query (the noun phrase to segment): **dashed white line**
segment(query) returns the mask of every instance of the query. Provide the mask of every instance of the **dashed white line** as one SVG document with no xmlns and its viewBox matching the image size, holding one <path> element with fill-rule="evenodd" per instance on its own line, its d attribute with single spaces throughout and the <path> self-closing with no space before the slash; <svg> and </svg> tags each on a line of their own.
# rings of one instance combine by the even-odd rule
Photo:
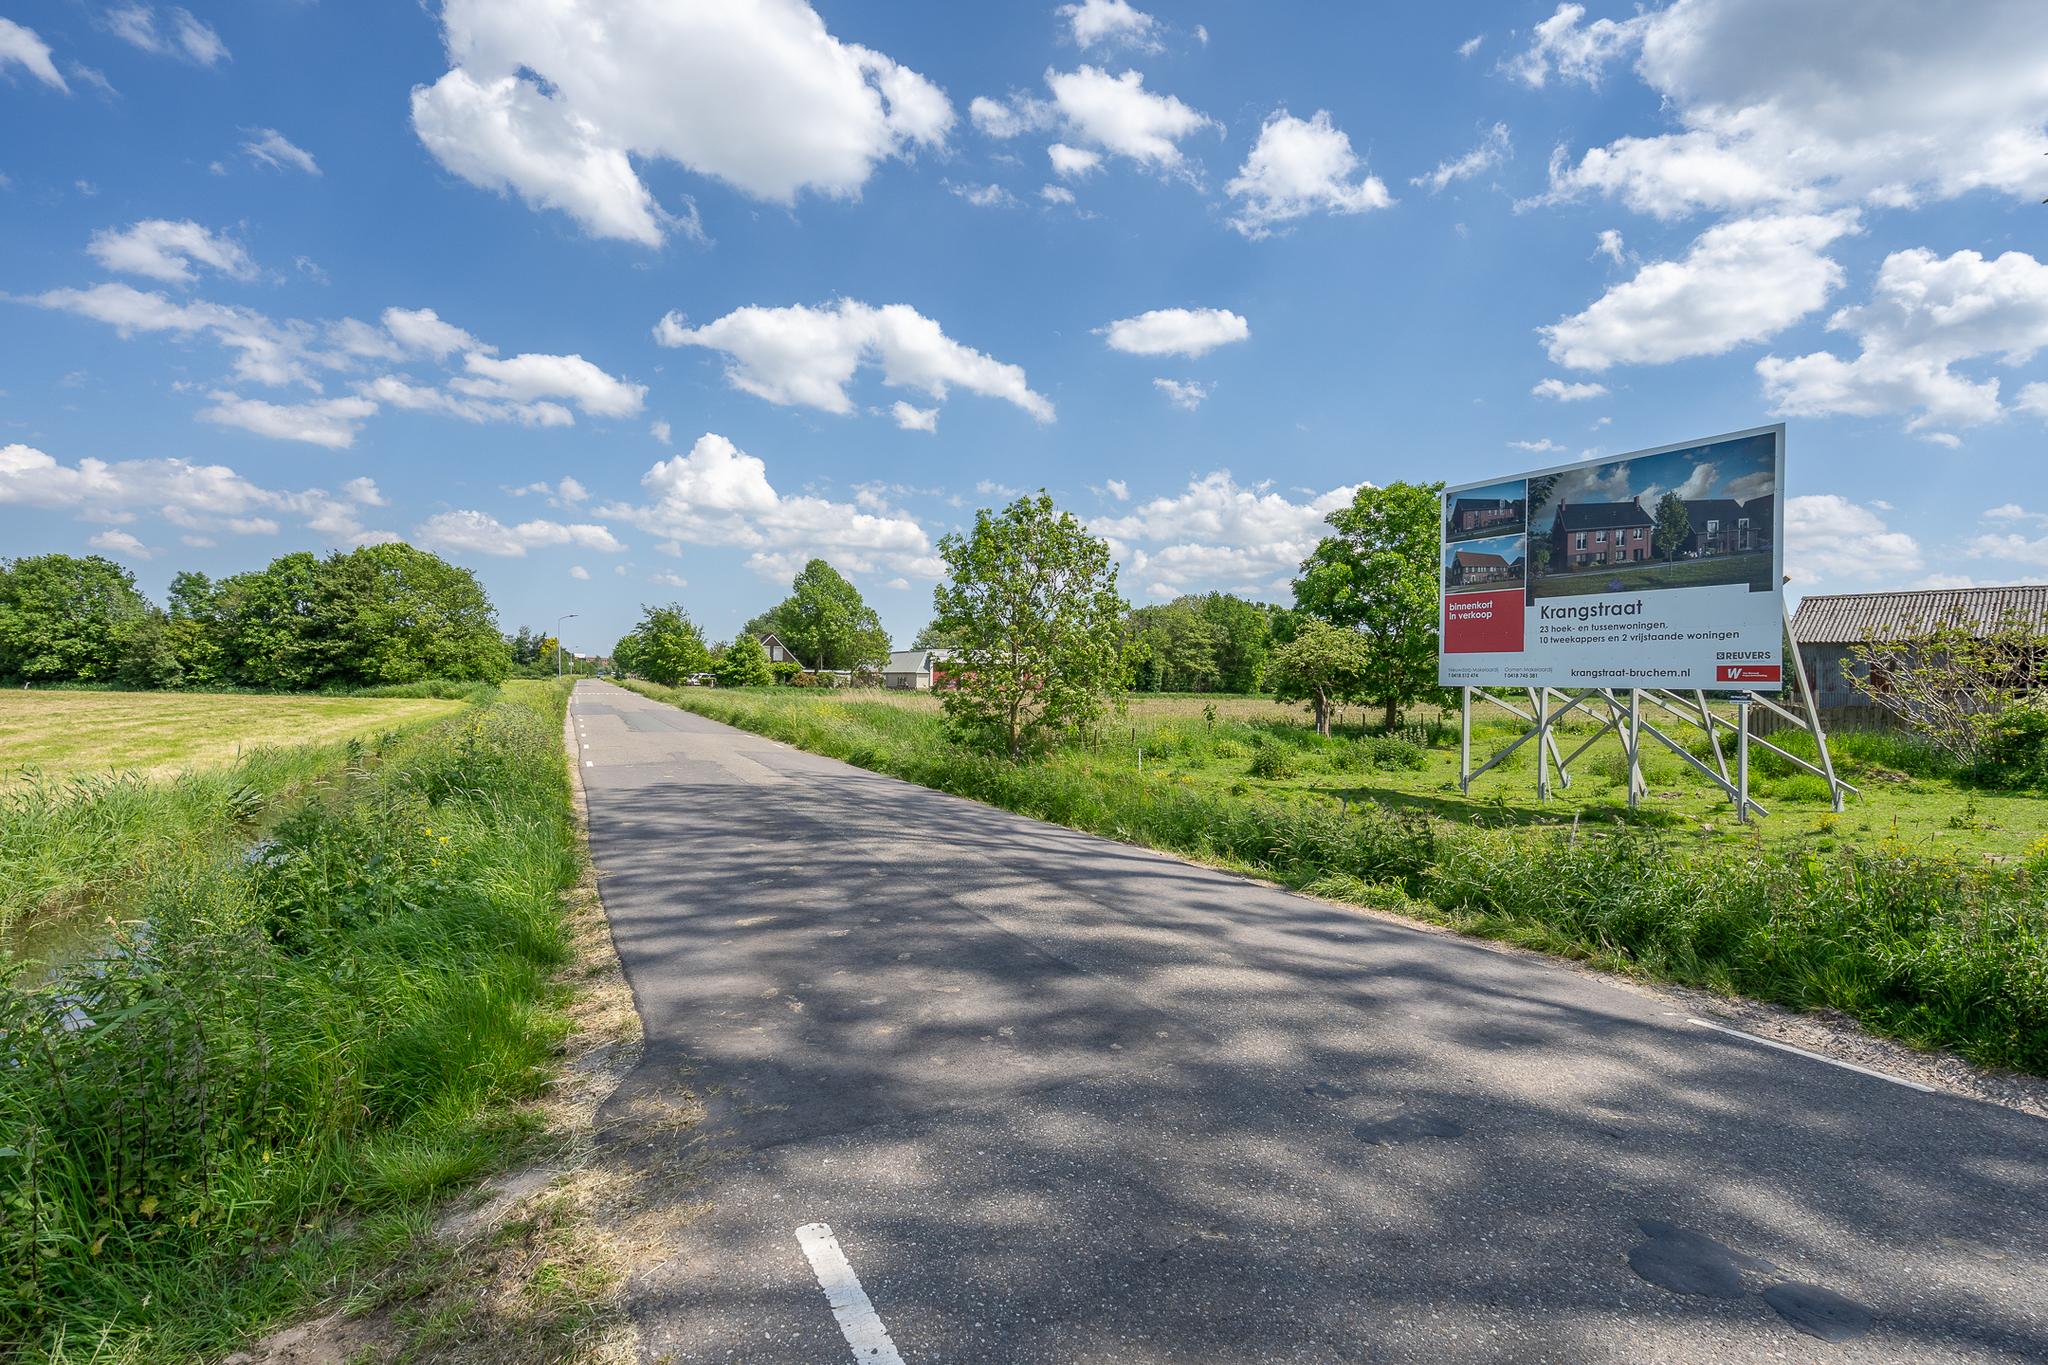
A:
<svg viewBox="0 0 2048 1365">
<path fill-rule="evenodd" d="M 831 1229 L 826 1223 L 811 1223 L 798 1228 L 795 1233 L 856 1362 L 866 1365 L 903 1365 L 902 1360 Z"/>
<path fill-rule="evenodd" d="M 1697 1018 L 1689 1018 L 1688 1023 L 1799 1056 L 1926 1093 L 1934 1093 L 1934 1087 L 1879 1071 L 1843 1061 L 1801 1048 Z"/>
</svg>

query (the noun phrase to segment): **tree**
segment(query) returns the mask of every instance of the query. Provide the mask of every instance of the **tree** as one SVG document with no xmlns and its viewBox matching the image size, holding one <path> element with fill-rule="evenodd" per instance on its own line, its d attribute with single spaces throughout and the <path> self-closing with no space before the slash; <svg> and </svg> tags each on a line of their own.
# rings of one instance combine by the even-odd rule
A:
<svg viewBox="0 0 2048 1365">
<path fill-rule="evenodd" d="M 766 653 L 758 638 L 749 634 L 742 634 L 721 652 L 712 667 L 713 676 L 720 687 L 754 687 L 770 685 L 774 680 Z"/>
<path fill-rule="evenodd" d="M 1332 625 L 1316 617 L 1301 619 L 1295 637 L 1272 653 L 1269 677 L 1278 699 L 1309 702 L 1318 734 L 1329 736 L 1335 707 L 1348 701 L 1371 700 L 1373 666 L 1372 651 L 1366 639 L 1354 630 Z"/>
<path fill-rule="evenodd" d="M 122 667 L 123 641 L 147 613 L 147 603 L 134 586 L 132 573 L 102 556 L 75 557 L 58 553 L 0 562 L 0 675 L 32 681 L 113 681 Z"/>
<path fill-rule="evenodd" d="M 745 633 L 756 636 L 773 632 L 796 657 L 809 663 L 814 670 L 845 669 L 887 658 L 890 641 L 877 613 L 867 605 L 854 585 L 822 559 L 810 559 L 792 582 L 791 596 L 747 625 Z"/>
<path fill-rule="evenodd" d="M 1689 512 L 1683 501 L 1675 491 L 1665 493 L 1656 505 L 1653 538 L 1653 550 L 1671 563 L 1683 548 L 1692 531 Z"/>
<path fill-rule="evenodd" d="M 1397 482 L 1383 488 L 1361 487 L 1350 504 L 1326 518 L 1338 534 L 1323 539 L 1303 564 L 1294 585 L 1297 611 L 1358 632 L 1370 652 L 1358 699 L 1382 708 L 1388 728 L 1398 723 L 1400 707 L 1435 695 L 1439 629 L 1439 517 L 1441 484 L 1419 485 Z"/>
<path fill-rule="evenodd" d="M 315 685 L 376 685 L 414 682 L 434 678 L 500 682 L 511 672 L 512 652 L 498 631 L 494 608 L 473 572 L 402 543 L 366 546 L 330 556 L 315 572 L 308 624 L 308 653 L 318 660 Z"/>
<path fill-rule="evenodd" d="M 665 606 L 643 606 L 643 618 L 634 631 L 634 644 L 631 652 L 634 669 L 649 680 L 667 686 L 679 686 L 690 676 L 704 671 L 709 664 L 709 655 L 701 631 L 678 604 L 672 603 Z"/>
<path fill-rule="evenodd" d="M 1892 714 L 1964 768 L 1974 767 L 1996 743 L 2009 712 L 2048 697 L 2048 628 L 2019 614 L 2010 614 L 1991 627 L 1951 620 L 1918 621 L 1890 633 L 1872 633 L 1850 647 L 1851 675 L 1874 705 Z"/>
<path fill-rule="evenodd" d="M 978 510 L 971 535 L 949 534 L 939 542 L 939 553 L 950 569 L 950 580 L 934 590 L 934 628 L 958 642 L 948 672 L 958 683 L 942 698 L 948 717 L 959 730 L 1000 747 L 1014 762 L 1061 730 L 1085 727 L 1099 718 L 1128 678 L 1121 624 L 1124 611 L 1107 545 L 1043 494 L 1018 499 L 1000 514 Z"/>
</svg>

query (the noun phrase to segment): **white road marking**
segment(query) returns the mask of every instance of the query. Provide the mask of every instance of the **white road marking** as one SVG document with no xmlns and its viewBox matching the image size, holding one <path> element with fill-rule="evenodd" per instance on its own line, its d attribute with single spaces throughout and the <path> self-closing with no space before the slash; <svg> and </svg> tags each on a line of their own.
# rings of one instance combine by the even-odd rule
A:
<svg viewBox="0 0 2048 1365">
<path fill-rule="evenodd" d="M 795 1233 L 856 1361 L 866 1365 L 904 1365 L 901 1358 L 828 1224 L 815 1222 L 798 1228 Z"/>
<path fill-rule="evenodd" d="M 1844 1069 L 1925 1093 L 1934 1093 L 1934 1087 L 1879 1071 L 1843 1061 L 1801 1048 L 1697 1018 L 1689 1018 L 1688 1023 Z"/>
</svg>

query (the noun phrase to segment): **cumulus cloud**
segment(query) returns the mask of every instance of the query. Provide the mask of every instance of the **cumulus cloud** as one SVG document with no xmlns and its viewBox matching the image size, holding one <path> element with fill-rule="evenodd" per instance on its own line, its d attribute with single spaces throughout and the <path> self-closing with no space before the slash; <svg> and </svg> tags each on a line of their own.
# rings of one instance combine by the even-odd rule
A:
<svg viewBox="0 0 2048 1365">
<path fill-rule="evenodd" d="M 598 512 L 677 543 L 738 547 L 749 551 L 748 568 L 767 577 L 786 577 L 808 557 L 821 554 L 852 573 L 902 573 L 928 582 L 942 572 L 925 531 L 914 519 L 898 511 L 871 512 L 859 506 L 809 495 L 785 496 L 770 484 L 763 461 L 738 449 L 726 437 L 706 432 L 687 453 L 654 464 L 642 479 L 644 501 L 603 505 Z"/>
<path fill-rule="evenodd" d="M 1616 364 L 1663 363 L 1687 357 L 1721 354 L 1743 343 L 1761 341 L 1822 307 L 1843 278 L 1841 267 L 1823 253 L 1828 244 L 1856 230 L 1853 214 L 1840 213 L 1749 219 L 1716 225 L 1699 236 L 1682 259 L 1646 264 L 1632 279 L 1614 286 L 1585 310 L 1541 330 L 1551 360 L 1577 369 L 1604 370 Z"/>
<path fill-rule="evenodd" d="M 340 397 L 293 404 L 278 404 L 216 390 L 210 396 L 213 402 L 198 413 L 199 419 L 277 439 L 297 441 L 335 449 L 352 447 L 363 421 L 376 412 L 377 403 L 361 396 Z"/>
<path fill-rule="evenodd" d="M 603 417 L 632 417 L 642 410 L 647 387 L 614 377 L 578 355 L 522 354 L 502 359 L 475 350 L 465 357 L 466 376 L 451 380 L 451 387 L 472 397 L 521 403 L 550 399 L 566 399 L 587 415 Z"/>
<path fill-rule="evenodd" d="M 802 190 L 853 198 L 884 159 L 942 146 L 956 116 L 943 90 L 882 53 L 837 39 L 803 0 L 448 0 L 441 10 L 450 71 L 412 93 L 412 125 L 425 146 L 448 170 L 479 187 L 516 193 L 534 207 L 565 211 L 591 235 L 657 245 L 676 219 L 660 206 L 634 167 L 633 158 L 670 161 L 762 200 L 789 205 Z"/>
<path fill-rule="evenodd" d="M 6 74 L 10 67 L 18 66 L 47 86 L 69 94 L 69 86 L 54 64 L 51 49 L 34 30 L 0 16 L 0 74 Z"/>
<path fill-rule="evenodd" d="M 1512 145 L 1507 124 L 1496 122 L 1476 147 L 1459 157 L 1441 162 L 1433 171 L 1411 179 L 1410 184 L 1427 187 L 1432 194 L 1440 192 L 1452 183 L 1477 176 L 1499 165 L 1512 155 Z"/>
<path fill-rule="evenodd" d="M 274 128 L 257 129 L 242 145 L 242 151 L 256 161 L 273 169 L 298 171 L 318 177 L 321 172 L 312 154 L 296 145 Z"/>
<path fill-rule="evenodd" d="M 1562 402 L 1582 401 L 1606 396 L 1609 392 L 1605 385 L 1595 382 L 1569 382 L 1551 376 L 1537 383 L 1530 391 L 1533 396 L 1547 398 Z"/>
<path fill-rule="evenodd" d="M 1055 13 L 1067 20 L 1072 39 L 1080 47 L 1123 45 L 1150 50 L 1158 48 L 1156 20 L 1152 16 L 1135 9 L 1125 0 L 1080 0 L 1080 3 L 1062 5 Z"/>
<path fill-rule="evenodd" d="M 1344 486 L 1297 503 L 1263 483 L 1250 487 L 1239 485 L 1228 471 L 1216 471 L 1190 481 L 1182 492 L 1145 501 L 1126 514 L 1091 519 L 1090 528 L 1108 539 L 1129 580 L 1157 597 L 1220 587 L 1266 598 L 1285 592 L 1285 585 L 1327 529 L 1324 518 L 1351 500 L 1357 486 Z"/>
<path fill-rule="evenodd" d="M 1176 407 L 1189 412 L 1197 410 L 1210 394 L 1213 386 L 1191 381 L 1181 381 L 1168 378 L 1155 378 L 1152 384 Z"/>
<path fill-rule="evenodd" d="M 1154 310 L 1112 322 L 1097 331 L 1112 349 L 1138 355 L 1178 355 L 1194 359 L 1222 345 L 1245 341 L 1249 336 L 1248 320 L 1232 311 L 1215 308 L 1172 308 Z"/>
<path fill-rule="evenodd" d="M 227 236 L 215 234 L 195 222 L 154 219 L 139 221 L 125 229 L 103 229 L 93 234 L 86 250 L 107 270 L 138 275 L 174 284 L 191 284 L 195 278 L 194 265 L 205 267 L 234 279 L 249 280 L 257 276 L 257 266 L 240 244 Z"/>
<path fill-rule="evenodd" d="M 109 462 L 87 457 L 70 466 L 37 449 L 18 444 L 0 447 L 0 504 L 67 512 L 84 521 L 113 525 L 128 524 L 152 514 L 200 539 L 211 539 L 201 533 L 276 534 L 279 516 L 293 517 L 338 544 L 362 533 L 358 517 L 362 508 L 383 506 L 383 498 L 370 478 L 349 480 L 336 495 L 317 488 L 295 491 L 264 488 L 225 465 L 201 465 L 178 459 L 139 459 Z"/>
<path fill-rule="evenodd" d="M 403 352 L 433 357 L 438 360 L 458 351 L 492 354 L 496 348 L 482 344 L 463 329 L 443 321 L 432 308 L 406 309 L 392 307 L 382 313 L 383 326 Z"/>
<path fill-rule="evenodd" d="M 1669 217 L 1701 209 L 1750 211 L 1762 206 L 1808 209 L 1836 204 L 1909 205 L 1985 189 L 2019 198 L 2037 197 L 2048 126 L 2048 9 L 2032 0 L 1980 0 L 1965 13 L 1948 6 L 1816 0 L 1789 7 L 1774 0 L 1679 0 L 1665 8 L 1627 19 L 1584 22 L 1585 6 L 1566 3 L 1534 30 L 1531 45 L 1508 66 L 1531 86 L 1557 79 L 1597 83 L 1609 66 L 1634 53 L 1634 70 L 1678 125 L 1671 133 L 1621 139 L 1553 163 L 1552 196 L 1596 193 L 1618 197 L 1639 211 Z"/>
<path fill-rule="evenodd" d="M 879 367 L 885 386 L 914 389 L 942 402 L 953 387 L 1013 403 L 1042 423 L 1055 418 L 1052 402 L 1030 389 L 1022 367 L 997 361 L 946 336 L 938 323 L 905 304 L 877 306 L 845 299 L 828 306 L 744 307 L 701 327 L 689 328 L 679 313 L 665 315 L 653 331 L 658 344 L 672 347 L 694 346 L 719 351 L 727 357 L 727 380 L 736 388 L 776 404 L 806 406 L 842 415 L 855 409 L 846 387 L 861 366 Z"/>
<path fill-rule="evenodd" d="M 575 546 L 616 554 L 626 549 L 605 526 L 593 523 L 566 524 L 540 518 L 508 527 L 487 513 L 466 509 L 437 514 L 414 528 L 413 543 L 432 549 L 513 558 L 524 557 L 530 548 Z"/>
<path fill-rule="evenodd" d="M 144 3 L 128 3 L 116 7 L 107 13 L 105 21 L 110 31 L 133 46 L 153 54 L 171 56 L 209 67 L 229 59 L 228 48 L 213 29 L 180 6 L 160 10 Z"/>
<path fill-rule="evenodd" d="M 1119 75 L 1085 64 L 1070 73 L 1048 68 L 1043 77 L 1052 97 L 1047 101 L 1019 94 L 1004 102 L 981 97 L 970 104 L 970 115 L 979 130 L 992 137 L 1007 138 L 1057 127 L 1062 135 L 1061 151 L 1052 154 L 1055 169 L 1065 176 L 1083 172 L 1096 164 L 1084 155 L 1090 151 L 1123 157 L 1148 170 L 1177 171 L 1185 164 L 1179 142 L 1201 129 L 1221 126 L 1177 98 L 1145 89 L 1143 74 L 1131 69 Z"/>
<path fill-rule="evenodd" d="M 1062 143 L 1053 143 L 1047 149 L 1049 161 L 1055 174 L 1068 179 L 1081 178 L 1100 168 L 1102 161 L 1101 153 L 1082 148 L 1072 147 Z M 1067 195 L 1069 202 L 1073 196 Z"/>
<path fill-rule="evenodd" d="M 921 409 L 907 402 L 899 400 L 892 404 L 890 412 L 900 429 L 935 433 L 939 412 L 938 408 Z"/>
<path fill-rule="evenodd" d="M 1510 448 L 1532 453 L 1563 453 L 1567 448 L 1547 438 L 1532 441 L 1526 440 L 1512 440 L 1507 443 Z"/>
<path fill-rule="evenodd" d="M 1794 581 L 1803 585 L 1825 580 L 1894 580 L 1922 568 L 1922 549 L 1911 534 L 1891 529 L 1876 507 L 1853 502 L 1837 494 L 1795 496 L 1785 501 L 1786 571 Z"/>
<path fill-rule="evenodd" d="M 2008 367 L 2025 364 L 2048 344 L 2048 266 L 2018 250 L 1989 259 L 1970 249 L 1941 258 L 1923 247 L 1891 253 L 1882 263 L 1868 303 L 1836 312 L 1827 328 L 1856 338 L 1860 352 L 1849 360 L 1823 350 L 1795 358 L 1764 357 L 1756 367 L 1777 413 L 1791 415 L 1913 413 L 1908 429 L 1920 432 L 1933 425 L 1975 425 L 2003 416 L 1998 378 L 1974 379 L 1952 367 L 1993 357 Z M 2037 386 L 2028 386 L 2015 405 L 2030 410 Z M 1951 433 L 1932 432 L 1928 437 L 1944 444 L 1960 443 Z"/>
<path fill-rule="evenodd" d="M 88 545 L 95 549 L 143 560 L 153 558 L 154 551 L 130 532 L 119 530 L 107 530 L 95 534 L 88 539 Z"/>
<path fill-rule="evenodd" d="M 1276 110 L 1263 124 L 1259 138 L 1238 173 L 1225 187 L 1228 194 L 1242 202 L 1230 222 L 1239 232 L 1252 239 L 1266 238 L 1279 226 L 1317 212 L 1353 214 L 1386 207 L 1394 202 L 1382 180 L 1363 171 L 1347 135 L 1333 124 L 1327 111 L 1319 110 L 1306 122 L 1282 110 Z"/>
<path fill-rule="evenodd" d="M 1072 191 L 1062 186 L 1048 184 L 1041 187 L 1039 194 L 1041 199 L 1050 204 L 1065 206 L 1072 206 L 1076 204 L 1076 197 Z"/>
<path fill-rule="evenodd" d="M 359 395 L 398 410 L 447 416 L 474 423 L 515 421 L 525 426 L 539 428 L 573 426 L 574 414 L 560 404 L 547 401 L 497 401 L 454 393 L 428 384 L 418 384 L 402 376 L 389 374 L 375 377 L 356 386 Z"/>
</svg>

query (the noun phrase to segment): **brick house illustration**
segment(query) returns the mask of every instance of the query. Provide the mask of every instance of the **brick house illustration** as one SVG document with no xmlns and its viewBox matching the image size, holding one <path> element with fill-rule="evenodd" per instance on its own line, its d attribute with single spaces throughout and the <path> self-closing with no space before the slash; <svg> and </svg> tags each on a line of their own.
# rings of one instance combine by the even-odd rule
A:
<svg viewBox="0 0 2048 1365">
<path fill-rule="evenodd" d="M 1765 510 L 1760 534 L 1758 519 L 1740 502 L 1729 499 L 1704 499 L 1685 501 L 1691 529 L 1681 552 L 1688 557 L 1701 557 L 1749 552 L 1768 545 L 1769 510 Z"/>
<path fill-rule="evenodd" d="M 1459 497 L 1453 500 L 1449 518 L 1451 534 L 1465 535 L 1521 524 L 1525 513 L 1525 501 L 1521 499 Z"/>
<path fill-rule="evenodd" d="M 1654 519 L 1642 506 L 1639 498 L 1617 503 L 1561 503 L 1556 510 L 1551 531 L 1550 573 L 1566 573 L 1614 565 L 1648 562 L 1654 559 Z"/>
<path fill-rule="evenodd" d="M 1522 560 L 1518 557 L 1511 562 L 1499 554 L 1462 550 L 1454 554 L 1448 577 L 1450 587 L 1464 587 L 1492 583 L 1518 581 L 1521 575 Z"/>
</svg>

